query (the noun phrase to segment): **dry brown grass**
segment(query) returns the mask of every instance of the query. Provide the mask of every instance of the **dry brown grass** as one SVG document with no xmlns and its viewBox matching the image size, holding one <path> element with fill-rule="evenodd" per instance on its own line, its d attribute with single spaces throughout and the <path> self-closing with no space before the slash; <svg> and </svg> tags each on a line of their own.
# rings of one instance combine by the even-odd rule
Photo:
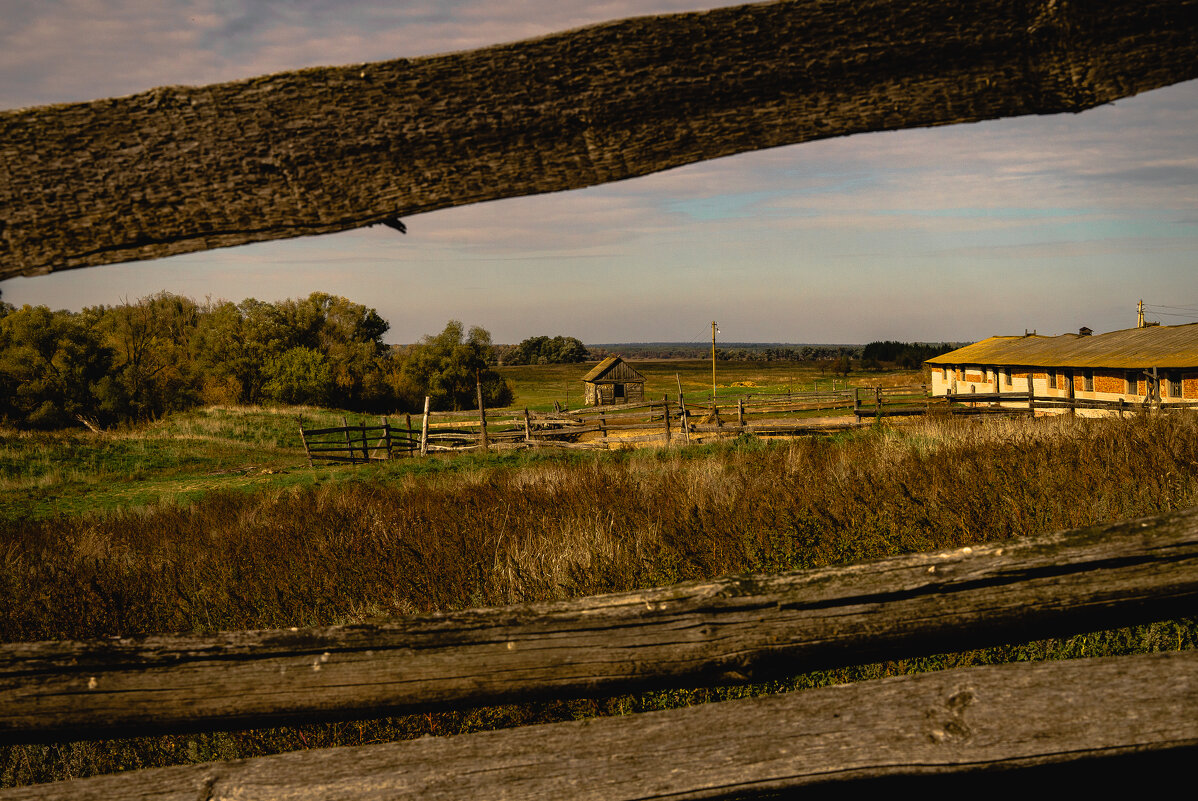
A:
<svg viewBox="0 0 1198 801">
<path fill-rule="evenodd" d="M 750 571 L 773 572 L 955 546 L 1160 512 L 1194 504 L 1198 498 L 1198 416 L 1112 420 L 935 421 L 830 439 L 769 443 L 748 439 L 696 448 L 485 462 L 475 470 L 244 494 L 212 494 L 191 506 L 23 523 L 0 533 L 0 638 L 8 641 L 327 624 L 472 606 L 563 598 Z M 703 690 L 478 710 L 349 724 L 87 744 L 0 748 L 0 782 L 11 784 L 132 767 L 459 731 L 691 702 L 743 692 Z M 785 688 L 978 662 L 1193 646 L 1196 626 L 1186 622 L 802 676 L 778 686 Z"/>
</svg>

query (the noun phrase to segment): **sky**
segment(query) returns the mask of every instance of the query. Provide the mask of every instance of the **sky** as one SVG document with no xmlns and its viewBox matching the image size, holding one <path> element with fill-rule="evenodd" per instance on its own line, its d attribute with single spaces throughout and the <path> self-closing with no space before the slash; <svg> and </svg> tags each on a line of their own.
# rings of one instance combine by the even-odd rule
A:
<svg viewBox="0 0 1198 801">
<path fill-rule="evenodd" d="M 77 310 L 167 291 L 197 299 L 274 300 L 328 291 L 375 308 L 392 325 L 386 340 L 402 344 L 441 330 L 450 318 L 488 329 L 497 343 L 559 333 L 591 343 L 642 341 L 705 342 L 715 319 L 725 342 L 863 343 L 875 340 L 971 341 L 995 334 L 1060 334 L 1086 326 L 1100 332 L 1135 326 L 1137 300 L 1148 303 L 1149 318 L 1173 325 L 1198 321 L 1198 80 L 1189 81 L 1073 115 L 1023 117 L 965 125 L 864 134 L 737 155 L 599 187 L 467 206 L 408 217 L 406 237 L 380 226 L 332 235 L 272 242 L 0 282 L 3 301 Z M 171 84 L 201 85 L 310 66 L 358 63 L 471 49 L 639 14 L 704 9 L 731 3 L 682 0 L 400 0 L 361 3 L 307 0 L 0 0 L 0 110 L 117 96 Z"/>
</svg>

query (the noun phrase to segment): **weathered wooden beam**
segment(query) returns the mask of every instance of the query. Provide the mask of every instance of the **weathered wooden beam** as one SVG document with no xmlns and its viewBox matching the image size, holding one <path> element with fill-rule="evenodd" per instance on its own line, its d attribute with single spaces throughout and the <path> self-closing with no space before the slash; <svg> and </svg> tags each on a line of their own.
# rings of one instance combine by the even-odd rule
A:
<svg viewBox="0 0 1198 801">
<path fill-rule="evenodd" d="M 0 799 L 143 799 L 396 799 L 690 799 L 741 798 L 835 783 L 843 791 L 854 781 L 903 776 L 967 775 L 988 785 L 1019 768 L 1070 763 L 1072 781 L 1089 778 L 1119 756 L 1158 753 L 1172 766 L 1171 778 L 1183 777 L 1198 745 L 1198 651 L 978 667 L 892 678 L 659 712 L 367 746 L 307 751 L 247 760 L 148 770 L 0 791 Z"/>
<path fill-rule="evenodd" d="M 167 86 L 127 97 L 0 112 L 0 278 L 163 256 L 251 242 L 341 231 L 451 206 L 594 185 L 751 150 L 861 132 L 1080 110 L 1198 76 L 1198 0 L 993 0 L 787 0 L 708 11 L 627 19 L 512 44 L 441 56 L 291 72 L 202 87 Z"/>
<path fill-rule="evenodd" d="M 464 611 L 388 622 L 323 628 L 114 639 L 102 641 L 13 643 L 0 646 L 0 741 L 29 741 L 363 717 L 519 699 L 596 695 L 674 686 L 739 683 L 820 668 L 1090 630 L 1191 613 L 1198 594 L 1198 508 L 1150 519 L 841 567 L 808 570 L 767 577 L 739 577 L 536 605 Z"/>
</svg>

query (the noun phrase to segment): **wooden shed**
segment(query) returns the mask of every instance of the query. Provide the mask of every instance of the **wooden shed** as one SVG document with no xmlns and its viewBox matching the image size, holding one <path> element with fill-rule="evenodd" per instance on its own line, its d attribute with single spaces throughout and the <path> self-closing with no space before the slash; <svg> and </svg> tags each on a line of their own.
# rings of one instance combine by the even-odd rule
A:
<svg viewBox="0 0 1198 801">
<path fill-rule="evenodd" d="M 629 365 L 617 354 L 604 359 L 583 377 L 585 392 L 585 405 L 594 406 L 640 403 L 644 401 L 644 376 Z"/>
</svg>

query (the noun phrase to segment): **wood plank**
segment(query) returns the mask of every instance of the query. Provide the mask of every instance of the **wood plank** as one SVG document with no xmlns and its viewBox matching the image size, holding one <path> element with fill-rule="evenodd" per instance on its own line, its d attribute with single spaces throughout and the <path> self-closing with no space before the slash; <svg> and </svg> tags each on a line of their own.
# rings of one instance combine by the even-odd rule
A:
<svg viewBox="0 0 1198 801">
<path fill-rule="evenodd" d="M 333 428 L 313 429 L 304 431 L 306 436 L 314 436 L 334 434 L 342 435 L 346 433 L 347 427 L 335 427 Z M 382 425 L 376 426 L 364 426 L 365 430 L 369 432 L 374 431 L 384 431 L 386 427 Z M 355 432 L 361 431 L 363 427 L 357 426 L 351 426 L 348 428 Z"/>
<path fill-rule="evenodd" d="M 20 741 L 360 717 L 522 698 L 576 697 L 682 685 L 737 683 L 820 668 L 1095 629 L 1192 612 L 1198 595 L 1198 508 L 1147 519 L 979 546 L 764 577 L 744 576 L 545 604 L 463 611 L 380 623 L 305 629 L 128 638 L 83 642 L 10 643 L 0 646 L 0 741 Z"/>
<path fill-rule="evenodd" d="M 658 712 L 366 746 L 317 750 L 229 762 L 156 769 L 0 791 L 3 800 L 135 798 L 150 800 L 321 798 L 390 799 L 593 799 L 600 800 L 741 798 L 835 783 L 834 790 L 852 789 L 854 782 L 890 777 L 956 774 L 991 784 L 998 773 L 1018 781 L 1021 767 L 1073 763 L 1072 777 L 1084 779 L 1122 755 L 1162 754 L 1182 776 L 1198 745 L 1198 651 L 988 666 L 912 675 Z"/>
<path fill-rule="evenodd" d="M 1198 76 L 1198 0 L 1108 0 L 1100 5 L 1039 1 L 982 4 L 961 0 L 784 0 L 708 11 L 624 19 L 521 42 L 438 56 L 302 70 L 201 87 L 162 87 L 126 97 L 0 112 L 4 180 L 0 180 L 0 279 L 290 237 L 336 232 L 451 206 L 595 185 L 741 152 L 861 132 L 973 121 L 1025 114 L 1073 112 Z"/>
</svg>

